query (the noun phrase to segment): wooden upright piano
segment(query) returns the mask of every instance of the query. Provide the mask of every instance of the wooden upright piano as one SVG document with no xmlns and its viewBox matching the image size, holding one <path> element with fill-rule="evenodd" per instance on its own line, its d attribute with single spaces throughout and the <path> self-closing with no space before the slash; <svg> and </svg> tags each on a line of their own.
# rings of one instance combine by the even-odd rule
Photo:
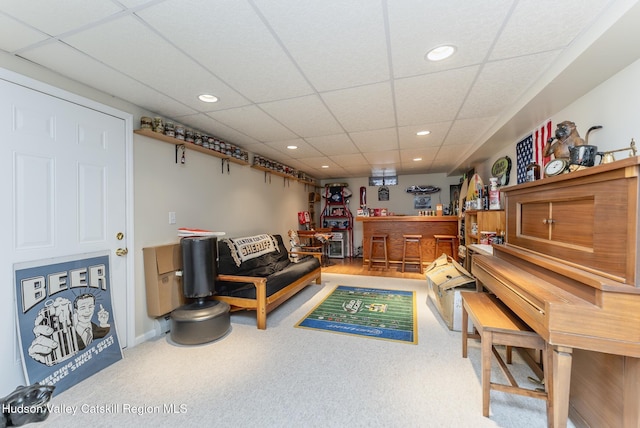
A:
<svg viewBox="0 0 640 428">
<path fill-rule="evenodd" d="M 549 343 L 553 350 L 553 396 L 549 426 L 566 427 L 568 415 L 577 426 L 640 427 L 640 310 L 639 245 L 640 157 L 632 158 L 502 189 L 505 194 L 506 210 L 506 241 L 504 245 L 494 245 L 494 256 L 474 256 L 472 270 L 480 286 L 491 291 Z"/>
</svg>

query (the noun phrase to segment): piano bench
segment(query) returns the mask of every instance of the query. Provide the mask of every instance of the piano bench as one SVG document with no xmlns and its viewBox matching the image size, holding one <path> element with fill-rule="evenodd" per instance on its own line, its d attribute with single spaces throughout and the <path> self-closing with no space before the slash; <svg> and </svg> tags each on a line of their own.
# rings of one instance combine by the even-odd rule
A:
<svg viewBox="0 0 640 428">
<path fill-rule="evenodd" d="M 481 376 L 482 386 L 483 416 L 489 417 L 490 390 L 494 390 L 546 400 L 547 416 L 551 417 L 550 409 L 552 393 L 551 353 L 546 342 L 537 333 L 533 331 L 506 306 L 492 294 L 479 292 L 461 291 L 462 301 L 462 357 L 467 358 L 467 344 L 468 338 L 479 338 L 481 342 Z M 507 363 L 511 364 L 511 357 L 512 347 L 535 349 L 542 351 L 543 359 L 543 371 L 545 391 L 524 388 L 519 386 L 500 355 L 494 345 L 506 345 L 506 353 Z M 509 381 L 510 385 L 491 382 L 491 357 L 492 353 L 496 358 L 504 374 Z M 466 327 L 470 318 L 478 334 L 469 334 Z"/>
</svg>

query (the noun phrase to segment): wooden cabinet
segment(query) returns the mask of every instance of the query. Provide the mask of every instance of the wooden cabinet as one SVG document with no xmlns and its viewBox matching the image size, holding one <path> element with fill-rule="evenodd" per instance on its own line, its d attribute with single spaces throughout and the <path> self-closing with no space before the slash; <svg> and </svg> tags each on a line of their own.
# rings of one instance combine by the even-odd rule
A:
<svg viewBox="0 0 640 428">
<path fill-rule="evenodd" d="M 638 222 L 634 206 L 638 201 L 638 181 L 625 167 L 609 168 L 598 174 L 591 174 L 581 171 L 543 180 L 539 183 L 527 183 L 506 191 L 507 223 L 507 241 L 513 245 L 547 255 L 584 270 L 601 275 L 622 283 L 636 285 L 637 228 Z"/>
<path fill-rule="evenodd" d="M 465 245 L 477 244 L 480 243 L 481 237 L 481 232 L 492 232 L 498 235 L 505 230 L 505 210 L 467 210 L 465 213 Z"/>
</svg>

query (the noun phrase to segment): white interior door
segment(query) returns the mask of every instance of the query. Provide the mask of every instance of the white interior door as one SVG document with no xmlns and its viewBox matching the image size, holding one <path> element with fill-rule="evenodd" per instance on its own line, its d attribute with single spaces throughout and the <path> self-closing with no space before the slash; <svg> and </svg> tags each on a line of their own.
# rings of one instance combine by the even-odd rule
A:
<svg viewBox="0 0 640 428">
<path fill-rule="evenodd" d="M 2 340 L 0 351 L 0 376 L 3 380 L 0 397 L 24 382 L 16 328 L 13 275 L 13 264 L 18 263 L 104 251 L 109 251 L 110 259 L 113 314 L 120 343 L 124 348 L 127 344 L 127 256 L 116 256 L 116 248 L 127 249 L 126 186 L 126 120 L 60 98 L 0 79 L 0 192 L 4 208 L 0 210 L 0 288 L 5 298 L 0 299 L 0 329 Z"/>
</svg>

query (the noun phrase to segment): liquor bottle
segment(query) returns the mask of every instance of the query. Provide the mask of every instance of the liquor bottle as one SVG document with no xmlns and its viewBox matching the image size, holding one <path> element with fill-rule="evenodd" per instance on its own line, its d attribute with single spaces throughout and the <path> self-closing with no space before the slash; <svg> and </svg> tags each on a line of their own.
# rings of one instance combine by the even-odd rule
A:
<svg viewBox="0 0 640 428">
<path fill-rule="evenodd" d="M 533 156 L 531 162 L 527 165 L 526 170 L 526 180 L 529 181 L 535 181 L 540 179 L 540 165 L 537 164 L 534 157 Z"/>
</svg>

